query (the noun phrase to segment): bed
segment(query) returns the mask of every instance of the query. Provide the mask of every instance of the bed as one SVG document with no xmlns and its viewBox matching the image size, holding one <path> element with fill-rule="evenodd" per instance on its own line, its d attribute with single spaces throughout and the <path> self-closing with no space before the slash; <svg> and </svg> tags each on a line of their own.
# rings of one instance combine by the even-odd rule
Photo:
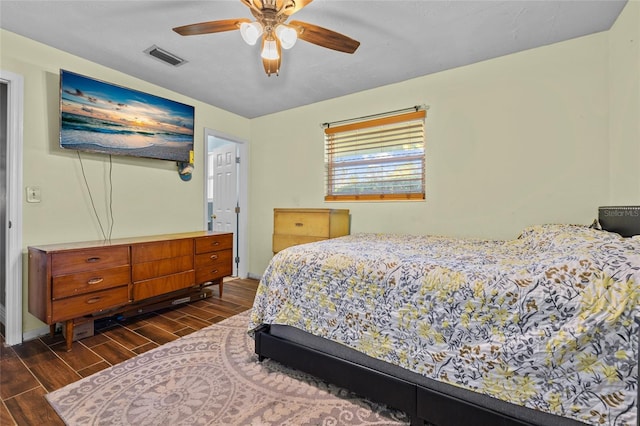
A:
<svg viewBox="0 0 640 426">
<path fill-rule="evenodd" d="M 637 425 L 640 280 L 640 238 L 578 225 L 542 225 L 525 228 L 518 238 L 506 242 L 427 236 L 359 234 L 288 248 L 273 257 L 259 284 L 248 330 L 255 337 L 255 349 L 260 359 L 271 358 L 408 413 L 412 424 L 457 425 Z M 640 223 L 624 231 L 629 235 L 640 234 Z"/>
</svg>

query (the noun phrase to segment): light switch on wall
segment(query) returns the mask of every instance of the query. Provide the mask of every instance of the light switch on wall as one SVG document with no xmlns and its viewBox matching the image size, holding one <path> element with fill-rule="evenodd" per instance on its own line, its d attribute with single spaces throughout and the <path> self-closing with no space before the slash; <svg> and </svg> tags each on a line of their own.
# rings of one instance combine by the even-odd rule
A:
<svg viewBox="0 0 640 426">
<path fill-rule="evenodd" d="M 40 187 L 36 186 L 28 186 L 27 188 L 26 186 L 27 198 L 27 202 L 32 203 L 37 203 L 41 202 L 41 192 Z"/>
</svg>

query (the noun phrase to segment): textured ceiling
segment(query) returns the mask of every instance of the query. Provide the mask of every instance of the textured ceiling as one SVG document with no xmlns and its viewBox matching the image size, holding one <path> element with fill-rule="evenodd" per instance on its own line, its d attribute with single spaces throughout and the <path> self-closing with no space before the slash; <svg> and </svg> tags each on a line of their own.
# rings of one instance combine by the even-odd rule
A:
<svg viewBox="0 0 640 426">
<path fill-rule="evenodd" d="M 172 31 L 173 27 L 204 21 L 237 18 L 252 18 L 248 8 L 240 0 L 174 1 L 29 1 L 2 1 L 0 5 L 0 26 L 5 29 L 248 118 L 252 118 L 464 65 L 609 29 L 627 2 L 618 0 L 506 1 L 373 1 L 315 0 L 292 17 L 342 33 L 361 42 L 359 49 L 352 55 L 325 49 L 301 40 L 290 50 L 284 51 L 280 75 L 268 77 L 263 70 L 258 47 L 244 44 L 238 31 L 183 37 Z M 182 66 L 172 67 L 142 53 L 153 44 L 189 61 Z"/>
</svg>

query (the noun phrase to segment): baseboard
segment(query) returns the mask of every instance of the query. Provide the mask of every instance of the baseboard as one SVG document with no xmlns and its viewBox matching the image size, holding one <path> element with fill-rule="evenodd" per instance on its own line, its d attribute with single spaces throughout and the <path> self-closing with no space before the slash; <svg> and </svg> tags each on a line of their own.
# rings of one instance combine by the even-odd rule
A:
<svg viewBox="0 0 640 426">
<path fill-rule="evenodd" d="M 23 342 L 35 339 L 48 334 L 50 333 L 50 329 L 49 326 L 43 326 L 45 327 L 41 327 L 24 332 L 23 331 L 22 339 L 23 337 Z"/>
<path fill-rule="evenodd" d="M 262 276 L 261 275 L 257 275 L 252 273 L 248 273 L 247 278 L 252 279 L 259 280 L 257 281 L 261 280 Z"/>
<path fill-rule="evenodd" d="M 13 344 L 19 344 L 28 340 L 32 340 L 49 333 L 49 326 L 44 326 L 46 327 L 41 327 L 31 330 L 22 333 L 22 341 Z M 7 314 L 4 306 L 0 306 L 0 318 L 3 324 L 6 324 L 5 319 Z"/>
</svg>

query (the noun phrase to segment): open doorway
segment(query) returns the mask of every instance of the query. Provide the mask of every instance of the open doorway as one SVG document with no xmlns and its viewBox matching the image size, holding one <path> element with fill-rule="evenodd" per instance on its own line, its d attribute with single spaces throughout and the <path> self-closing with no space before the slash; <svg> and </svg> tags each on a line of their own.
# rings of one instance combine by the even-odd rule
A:
<svg viewBox="0 0 640 426">
<path fill-rule="evenodd" d="M 0 264 L 0 320 L 4 327 L 4 340 L 7 345 L 22 343 L 22 198 L 21 194 L 22 180 L 22 154 L 23 80 L 22 76 L 9 72 L 0 70 L 0 228 Z"/>
<path fill-rule="evenodd" d="M 8 85 L 6 82 L 0 81 L 0 221 L 3 225 L 0 229 L 0 246 L 3 248 L 0 251 L 0 278 L 0 305 L 2 312 L 0 315 L 0 323 L 6 326 L 6 293 L 7 237 L 7 229 L 5 225 L 7 221 L 6 209 L 8 200 L 7 195 L 7 141 L 8 137 L 7 126 L 8 113 L 7 115 Z"/>
<path fill-rule="evenodd" d="M 247 210 L 248 151 L 247 143 L 236 138 L 205 128 L 205 194 L 204 198 L 205 220 L 205 229 L 218 232 L 230 232 L 234 233 L 233 276 L 246 279 L 248 264 L 247 235 Z"/>
</svg>

